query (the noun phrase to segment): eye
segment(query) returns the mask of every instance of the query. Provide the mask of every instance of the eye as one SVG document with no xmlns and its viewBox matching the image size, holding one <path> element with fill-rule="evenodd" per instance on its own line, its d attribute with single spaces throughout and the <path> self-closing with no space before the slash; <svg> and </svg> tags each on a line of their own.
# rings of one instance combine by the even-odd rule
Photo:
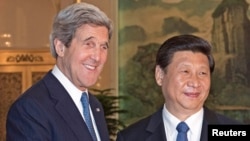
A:
<svg viewBox="0 0 250 141">
<path fill-rule="evenodd" d="M 203 71 L 199 72 L 199 75 L 207 75 L 207 72 L 206 71 Z"/>
<path fill-rule="evenodd" d="M 95 47 L 95 42 L 91 41 L 87 41 L 83 44 L 86 45 L 86 46 L 91 48 Z"/>
<path fill-rule="evenodd" d="M 105 45 L 101 45 L 101 48 L 105 50 L 107 50 L 109 48 L 107 44 L 103 44 Z"/>
<path fill-rule="evenodd" d="M 186 73 L 186 74 L 190 72 L 187 70 L 181 70 L 182 73 Z"/>
<path fill-rule="evenodd" d="M 185 76 L 189 76 L 190 75 L 190 71 L 186 69 L 185 70 L 181 70 L 180 73 L 181 75 Z"/>
</svg>

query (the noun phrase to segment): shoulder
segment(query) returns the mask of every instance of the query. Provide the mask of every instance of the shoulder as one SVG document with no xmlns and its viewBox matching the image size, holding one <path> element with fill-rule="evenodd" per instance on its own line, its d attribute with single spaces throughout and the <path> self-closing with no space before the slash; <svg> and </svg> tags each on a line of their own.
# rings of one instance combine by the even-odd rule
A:
<svg viewBox="0 0 250 141">
<path fill-rule="evenodd" d="M 237 119 L 234 119 L 230 117 L 226 116 L 222 114 L 212 110 L 206 107 L 204 109 L 204 118 L 207 122 L 208 121 L 209 124 L 241 124 L 241 122 L 236 120 Z"/>
<path fill-rule="evenodd" d="M 161 109 L 156 112 L 131 124 L 127 127 L 119 132 L 118 133 L 117 137 L 117 141 L 126 140 L 135 140 L 140 141 L 145 140 L 145 138 L 157 130 L 158 130 L 160 125 L 164 126 L 163 125 L 162 116 L 162 109 Z"/>
<path fill-rule="evenodd" d="M 231 118 L 221 114 L 217 113 L 216 114 L 217 116 L 219 121 L 220 121 L 221 124 L 240 124 L 240 122 L 235 119 Z"/>
<path fill-rule="evenodd" d="M 48 73 L 42 79 L 35 83 L 18 97 L 17 97 L 15 101 L 11 104 L 10 111 L 14 108 L 17 110 L 18 108 L 19 110 L 24 109 L 22 110 L 27 109 L 24 111 L 28 111 L 33 109 L 36 110 L 38 110 L 34 108 L 37 107 L 44 107 L 42 106 L 38 106 L 42 103 L 48 103 L 48 99 L 51 99 L 49 95 L 49 90 L 46 83 L 47 83 L 47 78 L 52 76 L 53 78 L 52 74 Z"/>
<path fill-rule="evenodd" d="M 154 123 L 154 125 L 160 124 L 161 121 L 162 123 L 162 108 L 160 108 L 160 109 L 152 114 L 147 116 L 147 117 L 141 119 L 128 126 L 125 130 L 124 128 L 124 131 L 137 130 L 141 130 L 145 129 L 144 130 L 149 127 L 150 128 L 153 126 L 150 124 Z"/>
<path fill-rule="evenodd" d="M 146 133 L 146 128 L 150 120 L 151 115 L 150 117 L 149 115 L 149 117 L 147 117 L 136 122 L 130 125 L 126 128 L 124 129 L 119 132 L 118 131 L 117 137 L 117 141 L 124 141 L 135 140 L 139 141 L 146 140 L 142 138 L 144 138 L 144 136 L 147 132 Z M 140 138 L 141 138 L 143 139 L 139 139 Z"/>
<path fill-rule="evenodd" d="M 152 116 L 153 115 L 151 115 L 147 117 L 139 120 L 129 125 L 129 126 L 120 132 L 124 133 L 128 133 L 132 132 L 145 130 Z"/>
</svg>

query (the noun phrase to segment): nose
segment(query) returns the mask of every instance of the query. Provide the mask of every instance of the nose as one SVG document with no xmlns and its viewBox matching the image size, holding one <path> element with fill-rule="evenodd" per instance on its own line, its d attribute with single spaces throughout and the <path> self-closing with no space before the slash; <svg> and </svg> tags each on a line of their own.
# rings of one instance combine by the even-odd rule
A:
<svg viewBox="0 0 250 141">
<path fill-rule="evenodd" d="M 93 60 L 98 61 L 100 60 L 101 56 L 101 49 L 99 47 L 95 47 L 93 50 L 91 57 Z"/>
<path fill-rule="evenodd" d="M 187 85 L 190 87 L 200 87 L 201 83 L 200 85 L 199 77 L 196 75 L 192 75 L 188 81 Z"/>
</svg>

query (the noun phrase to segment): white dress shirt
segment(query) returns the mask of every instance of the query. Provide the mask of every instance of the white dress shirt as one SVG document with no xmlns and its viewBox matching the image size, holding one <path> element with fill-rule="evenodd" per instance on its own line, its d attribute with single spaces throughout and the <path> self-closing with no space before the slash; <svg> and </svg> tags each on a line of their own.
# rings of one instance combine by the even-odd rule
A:
<svg viewBox="0 0 250 141">
<path fill-rule="evenodd" d="M 82 116 L 84 120 L 83 109 L 81 101 L 81 98 L 83 91 L 79 90 L 63 73 L 59 70 L 59 68 L 55 65 L 52 71 L 52 73 L 60 82 L 64 87 L 71 97 L 75 104 Z M 92 120 L 92 121 L 97 138 L 97 141 L 101 141 L 100 138 L 99 133 L 97 129 L 96 123 L 94 118 L 93 115 L 91 108 L 89 107 Z M 86 91 L 88 95 L 88 91 L 86 89 Z"/>
<path fill-rule="evenodd" d="M 191 141 L 200 141 L 201 132 L 203 119 L 203 114 L 204 112 L 203 107 L 202 109 L 193 115 L 189 117 L 189 118 L 185 120 L 186 124 L 189 126 L 189 130 L 187 134 L 188 140 Z M 166 136 L 167 140 L 170 141 L 176 141 L 177 136 L 178 132 L 176 129 L 177 126 L 181 121 L 178 119 L 167 110 L 165 104 L 164 104 L 162 112 L 163 119 Z"/>
</svg>

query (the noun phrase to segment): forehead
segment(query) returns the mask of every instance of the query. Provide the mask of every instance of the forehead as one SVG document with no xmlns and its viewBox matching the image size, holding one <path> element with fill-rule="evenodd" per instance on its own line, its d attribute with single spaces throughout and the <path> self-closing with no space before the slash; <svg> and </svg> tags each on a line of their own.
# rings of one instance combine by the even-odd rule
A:
<svg viewBox="0 0 250 141">
<path fill-rule="evenodd" d="M 200 52 L 195 52 L 191 51 L 187 50 L 189 51 L 183 50 L 185 51 L 178 51 L 173 54 L 173 58 L 177 58 L 188 57 L 192 58 L 192 56 L 207 57 L 204 53 Z"/>
<path fill-rule="evenodd" d="M 102 26 L 93 24 L 85 24 L 81 25 L 81 26 L 77 28 L 76 32 L 89 32 L 93 31 L 91 32 L 98 31 L 100 32 L 101 31 L 106 34 L 108 33 L 108 30 L 106 26 Z"/>
<path fill-rule="evenodd" d="M 201 64 L 206 63 L 208 65 L 209 65 L 209 61 L 206 55 L 200 52 L 184 51 L 177 51 L 179 52 L 174 53 L 171 63 L 177 63 L 186 62 L 190 62 L 203 63 Z"/>
<path fill-rule="evenodd" d="M 103 42 L 107 42 L 109 41 L 108 34 L 108 30 L 105 26 L 101 26 L 90 24 L 85 24 L 81 26 L 76 30 L 75 37 L 80 38 L 82 39 L 80 40 L 83 40 L 89 38 L 96 39 Z"/>
</svg>

